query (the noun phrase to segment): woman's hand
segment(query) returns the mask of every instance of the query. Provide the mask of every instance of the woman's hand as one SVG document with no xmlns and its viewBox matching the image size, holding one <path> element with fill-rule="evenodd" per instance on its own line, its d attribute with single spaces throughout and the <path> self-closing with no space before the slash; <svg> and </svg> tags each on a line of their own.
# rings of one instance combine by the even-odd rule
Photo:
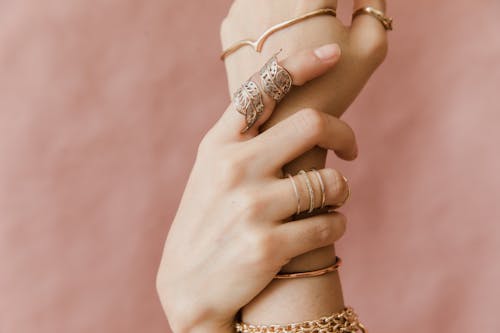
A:
<svg viewBox="0 0 500 333">
<path fill-rule="evenodd" d="M 257 69 L 274 53 L 283 48 L 283 55 L 292 54 L 304 49 L 308 49 L 329 43 L 338 43 L 342 51 L 342 59 L 335 69 L 301 89 L 294 91 L 281 103 L 265 128 L 269 127 L 305 106 L 315 108 L 339 116 L 345 111 L 359 93 L 368 79 L 385 58 L 387 51 L 387 34 L 382 24 L 371 15 L 359 15 L 349 27 L 336 18 L 331 16 L 318 16 L 299 23 L 271 35 L 264 45 L 262 53 L 258 53 L 249 47 L 244 47 L 227 57 L 225 61 L 230 92 L 234 92 L 241 82 Z M 221 37 L 224 50 L 241 39 L 256 38 L 273 25 L 320 8 L 337 8 L 337 0 L 235 0 L 221 27 Z M 354 0 L 354 9 L 366 6 L 371 6 L 385 11 L 385 0 Z"/>
<path fill-rule="evenodd" d="M 350 26 L 346 26 L 337 18 L 330 16 L 316 16 L 272 34 L 265 42 L 262 53 L 257 53 L 250 47 L 243 47 L 225 59 L 229 88 L 232 92 L 253 72 L 263 64 L 270 55 L 281 49 L 283 55 L 318 46 L 327 43 L 338 43 L 342 51 L 342 58 L 333 70 L 302 87 L 291 92 L 278 106 L 270 119 L 260 129 L 265 130 L 305 107 L 321 110 L 335 116 L 340 117 L 356 97 L 375 70 L 383 61 L 387 52 L 387 33 L 380 21 L 369 15 L 361 15 L 356 17 Z M 258 37 L 271 26 L 284 21 L 321 8 L 337 8 L 337 0 L 235 0 L 221 27 L 221 36 L 223 49 L 242 39 Z M 299 257 L 287 264 L 286 270 L 307 270 L 322 266 L 332 258 L 334 248 L 330 246 Z M 285 171 L 292 172 L 307 167 L 320 167 L 325 165 L 326 151 L 319 149 L 313 149 L 285 166 Z M 354 10 L 366 6 L 371 6 L 383 11 L 385 7 L 385 0 L 354 0 Z"/>
<path fill-rule="evenodd" d="M 348 125 L 334 117 L 312 109 L 304 109 L 259 136 L 258 127 L 270 117 L 275 105 L 271 98 L 263 94 L 265 109 L 255 126 L 243 134 L 239 133 L 245 124 L 245 118 L 231 105 L 202 141 L 180 205 L 167 239 L 157 278 L 157 287 L 162 304 L 174 332 L 202 331 L 233 332 L 233 322 L 238 310 L 248 303 L 268 285 L 275 275 L 293 257 L 332 243 L 344 234 L 345 217 L 338 213 L 326 213 L 298 221 L 285 223 L 297 211 L 297 199 L 291 180 L 281 177 L 282 166 L 317 145 L 325 149 L 334 150 L 339 157 L 349 160 L 356 158 L 357 151 L 354 134 Z M 335 45 L 328 45 L 317 51 L 304 51 L 282 61 L 281 65 L 289 71 L 295 85 L 304 83 L 327 72 L 335 65 L 340 55 Z M 327 205 L 334 205 L 343 201 L 347 194 L 347 186 L 340 174 L 332 169 L 321 169 L 320 173 L 324 183 Z M 303 210 L 308 207 L 308 193 L 304 177 L 294 176 Z M 315 192 L 319 193 L 321 184 L 312 174 L 310 178 Z M 315 208 L 321 206 L 321 198 L 316 196 Z"/>
</svg>

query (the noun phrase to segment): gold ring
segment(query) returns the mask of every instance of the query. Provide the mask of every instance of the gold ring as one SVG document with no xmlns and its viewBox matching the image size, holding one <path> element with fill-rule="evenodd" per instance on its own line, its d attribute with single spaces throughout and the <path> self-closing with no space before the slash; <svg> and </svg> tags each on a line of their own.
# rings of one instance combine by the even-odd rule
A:
<svg viewBox="0 0 500 333">
<path fill-rule="evenodd" d="M 312 171 L 314 172 L 319 183 L 322 196 L 321 208 L 322 210 L 325 206 L 326 200 L 326 196 L 324 183 L 321 175 L 319 171 L 313 168 Z"/>
<path fill-rule="evenodd" d="M 262 95 L 260 90 L 256 83 L 250 80 L 243 83 L 241 87 L 235 92 L 233 98 L 233 102 L 237 111 L 241 114 L 245 116 L 246 126 L 239 132 L 242 134 L 248 131 L 255 123 L 264 110 L 264 105 Z"/>
<path fill-rule="evenodd" d="M 393 25 L 392 27 L 393 19 L 391 18 L 386 16 L 385 13 L 373 7 L 369 6 L 365 7 L 360 8 L 353 13 L 352 18 L 353 19 L 360 15 L 365 14 L 373 16 L 375 18 L 381 22 L 385 29 L 386 30 L 393 30 Z"/>
<path fill-rule="evenodd" d="M 300 195 L 295 181 L 292 175 L 288 173 L 287 175 L 290 180 L 292 184 L 293 189 L 297 200 L 297 210 L 296 215 L 299 215 L 301 210 L 300 203 Z"/>
<path fill-rule="evenodd" d="M 346 196 L 343 200 L 343 201 L 337 204 L 330 206 L 331 207 L 328 211 L 328 212 L 332 212 L 341 207 L 347 202 L 351 195 L 351 192 L 348 180 L 345 176 L 342 176 L 345 182 L 347 188 L 347 192 Z"/>
<path fill-rule="evenodd" d="M 311 213 L 314 209 L 315 200 L 314 191 L 312 185 L 312 184 L 309 178 L 308 173 L 303 170 L 301 170 L 300 169 L 299 174 L 305 176 L 306 185 L 309 195 L 309 199 L 310 203 L 308 213 Z"/>
</svg>

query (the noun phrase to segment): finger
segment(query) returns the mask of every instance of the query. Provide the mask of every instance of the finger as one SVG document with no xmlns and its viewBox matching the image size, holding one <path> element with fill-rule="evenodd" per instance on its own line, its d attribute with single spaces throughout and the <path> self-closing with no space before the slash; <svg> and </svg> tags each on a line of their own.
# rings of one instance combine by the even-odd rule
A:
<svg viewBox="0 0 500 333">
<path fill-rule="evenodd" d="M 310 218 L 286 223 L 277 226 L 273 231 L 276 240 L 282 250 L 277 254 L 283 256 L 282 260 L 288 260 L 316 249 L 330 245 L 339 239 L 344 235 L 346 228 L 346 220 L 345 216 L 337 212 L 314 216 Z"/>
<path fill-rule="evenodd" d="M 292 85 L 299 86 L 323 74 L 333 67 L 337 62 L 340 56 L 340 48 L 335 44 L 328 44 L 313 50 L 306 50 L 291 56 L 278 63 L 291 74 Z M 276 102 L 269 96 L 263 92 L 259 73 L 255 73 L 251 79 L 257 86 L 258 90 L 253 90 L 252 92 L 261 96 L 264 107 L 258 115 L 254 124 L 251 128 L 244 133 L 240 133 L 247 125 L 247 120 L 245 116 L 236 111 L 236 107 L 234 102 L 229 106 L 213 129 L 217 136 L 223 140 L 236 141 L 245 140 L 258 135 L 258 127 L 268 119 L 274 110 Z M 247 115 L 255 114 L 252 107 Z M 245 89 L 245 94 L 249 91 Z M 259 100 L 256 97 L 255 101 Z"/>
<path fill-rule="evenodd" d="M 352 22 L 350 32 L 350 37 L 351 43 L 359 55 L 369 60 L 373 60 L 377 63 L 384 58 L 387 51 L 387 33 L 383 24 L 378 19 L 371 15 L 363 14 L 355 17 Z M 364 7 L 372 7 L 385 13 L 386 7 L 386 2 L 383 0 L 354 0 L 354 7 L 353 12 Z"/>
<path fill-rule="evenodd" d="M 352 160 L 356 158 L 358 151 L 354 132 L 351 127 L 341 120 L 328 114 L 312 109 L 303 109 L 267 130 L 251 140 L 250 144 L 254 146 L 254 150 L 259 152 L 257 163 L 261 164 L 260 168 L 265 168 L 273 173 L 279 168 L 316 146 L 328 149 L 334 150 L 339 157 L 346 160 Z"/>
<path fill-rule="evenodd" d="M 320 178 L 315 171 L 309 171 L 305 174 L 298 174 L 293 177 L 293 181 L 289 178 L 278 179 L 273 181 L 268 188 L 264 188 L 262 192 L 264 196 L 269 197 L 268 201 L 273 203 L 266 215 L 273 220 L 283 221 L 298 212 L 304 212 L 310 210 L 311 198 L 311 193 L 313 208 L 320 208 L 323 204 L 324 199 L 324 207 L 342 205 L 349 196 L 349 186 L 344 176 L 335 169 L 325 168 L 318 171 Z M 309 181 L 311 188 L 310 192 L 307 181 Z"/>
</svg>

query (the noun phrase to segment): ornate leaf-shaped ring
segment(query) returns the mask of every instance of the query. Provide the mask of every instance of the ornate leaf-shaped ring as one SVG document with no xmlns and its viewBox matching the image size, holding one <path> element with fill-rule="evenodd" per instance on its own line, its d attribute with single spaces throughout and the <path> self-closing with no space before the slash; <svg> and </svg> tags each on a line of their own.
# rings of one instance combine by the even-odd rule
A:
<svg viewBox="0 0 500 333">
<path fill-rule="evenodd" d="M 260 76 L 262 85 L 264 91 L 277 102 L 281 101 L 290 90 L 292 85 L 292 78 L 289 72 L 284 68 L 278 64 L 277 55 L 276 53 L 263 67 L 260 72 Z"/>
<path fill-rule="evenodd" d="M 255 123 L 259 116 L 263 113 L 264 109 L 264 105 L 262 95 L 260 90 L 256 83 L 250 80 L 244 82 L 240 88 L 234 93 L 233 102 L 238 112 L 245 116 L 246 125 L 241 131 L 242 134 L 248 131 Z"/>
</svg>

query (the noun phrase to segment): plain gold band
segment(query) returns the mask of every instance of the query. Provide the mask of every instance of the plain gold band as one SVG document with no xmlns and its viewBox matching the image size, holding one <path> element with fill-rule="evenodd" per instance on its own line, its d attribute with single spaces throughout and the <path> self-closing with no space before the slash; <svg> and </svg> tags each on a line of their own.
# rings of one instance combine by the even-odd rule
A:
<svg viewBox="0 0 500 333">
<path fill-rule="evenodd" d="M 292 175 L 288 173 L 287 175 L 290 180 L 297 200 L 297 210 L 296 215 L 299 215 L 301 210 L 300 201 L 300 196 L 296 182 Z"/>
<path fill-rule="evenodd" d="M 347 192 L 346 196 L 343 201 L 337 204 L 330 206 L 331 208 L 327 211 L 330 212 L 330 213 L 343 206 L 347 202 L 351 195 L 351 192 L 348 180 L 345 176 L 342 176 L 344 180 L 347 187 Z"/>
<path fill-rule="evenodd" d="M 312 186 L 312 184 L 309 178 L 308 173 L 303 170 L 301 170 L 300 169 L 299 174 L 304 176 L 306 185 L 309 195 L 309 201 L 310 203 L 308 213 L 309 213 L 313 212 L 315 204 L 315 197 L 314 190 Z"/>
<path fill-rule="evenodd" d="M 325 207 L 326 201 L 326 197 L 325 186 L 321 175 L 319 171 L 313 168 L 312 170 L 315 174 L 319 183 L 322 197 L 321 206 L 320 208 L 322 209 Z"/>
<path fill-rule="evenodd" d="M 221 59 L 222 61 L 229 55 L 233 53 L 239 49 L 244 46 L 251 46 L 256 52 L 261 53 L 264 43 L 269 37 L 269 36 L 278 31 L 286 28 L 290 26 L 308 19 L 317 16 L 324 15 L 328 15 L 336 17 L 336 10 L 329 8 L 325 8 L 313 11 L 292 19 L 285 21 L 273 26 L 267 30 L 256 40 L 247 39 L 237 42 L 222 52 Z"/>
<path fill-rule="evenodd" d="M 366 14 L 372 16 L 382 23 L 383 27 L 384 25 L 385 30 L 393 30 L 393 25 L 392 27 L 393 19 L 391 18 L 386 16 L 385 13 L 373 7 L 367 6 L 368 7 L 364 7 L 360 8 L 353 13 L 352 18 L 353 19 L 360 15 Z"/>
</svg>

